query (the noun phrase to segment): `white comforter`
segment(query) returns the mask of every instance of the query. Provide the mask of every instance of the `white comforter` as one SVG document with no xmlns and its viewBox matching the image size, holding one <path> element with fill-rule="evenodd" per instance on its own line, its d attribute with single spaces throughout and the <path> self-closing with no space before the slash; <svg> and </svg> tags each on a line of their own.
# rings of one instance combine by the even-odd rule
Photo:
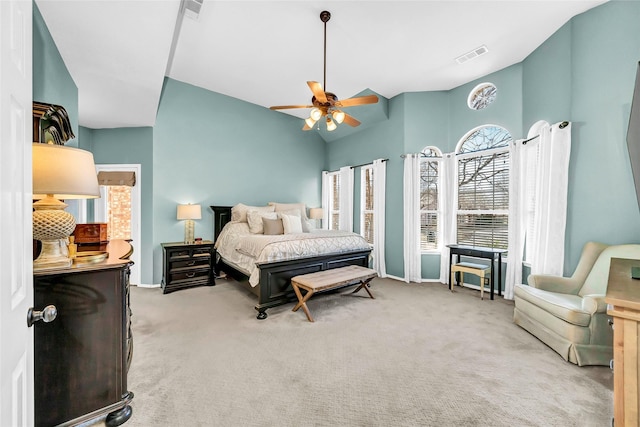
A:
<svg viewBox="0 0 640 427">
<path fill-rule="evenodd" d="M 351 232 L 332 230 L 314 230 L 309 233 L 274 235 L 252 234 L 249 230 L 248 224 L 243 222 L 229 222 L 222 230 L 215 244 L 218 253 L 224 260 L 248 275 L 251 286 L 256 286 L 259 282 L 259 270 L 256 263 L 280 261 L 334 253 L 339 253 L 357 250 L 367 249 L 371 247 L 362 236 Z"/>
</svg>

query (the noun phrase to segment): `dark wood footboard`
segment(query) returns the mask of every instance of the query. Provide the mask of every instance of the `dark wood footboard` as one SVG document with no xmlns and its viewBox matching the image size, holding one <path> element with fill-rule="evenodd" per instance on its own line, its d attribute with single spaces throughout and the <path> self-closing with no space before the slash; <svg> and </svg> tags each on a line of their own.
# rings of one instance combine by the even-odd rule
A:
<svg viewBox="0 0 640 427">
<path fill-rule="evenodd" d="M 258 264 L 260 275 L 258 302 L 255 308 L 258 312 L 258 319 L 267 318 L 266 309 L 296 300 L 291 284 L 290 279 L 295 276 L 320 271 L 352 265 L 368 267 L 370 250 L 329 254 L 320 256 L 284 261 Z"/>
<path fill-rule="evenodd" d="M 257 319 L 267 319 L 266 309 L 297 300 L 291 286 L 290 279 L 295 276 L 350 265 L 369 266 L 369 257 L 371 249 L 348 252 L 328 254 L 324 255 L 277 262 L 259 263 L 260 275 L 257 294 L 258 302 L 255 308 L 258 312 Z M 214 235 L 216 240 L 223 226 L 231 219 L 231 207 L 223 206 L 210 206 L 214 214 Z M 233 270 L 232 276 L 236 277 L 245 275 L 225 264 L 225 268 Z"/>
</svg>

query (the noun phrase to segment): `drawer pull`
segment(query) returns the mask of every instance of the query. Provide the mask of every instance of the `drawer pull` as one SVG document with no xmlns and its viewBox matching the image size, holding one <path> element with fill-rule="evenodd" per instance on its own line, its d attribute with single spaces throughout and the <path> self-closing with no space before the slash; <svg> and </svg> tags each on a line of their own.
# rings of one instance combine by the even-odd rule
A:
<svg viewBox="0 0 640 427">
<path fill-rule="evenodd" d="M 195 276 L 195 272 L 190 272 L 192 273 L 187 273 L 186 276 L 188 278 L 193 278 Z"/>
<path fill-rule="evenodd" d="M 194 260 L 187 263 L 188 266 L 192 266 L 195 265 L 196 261 Z"/>
</svg>

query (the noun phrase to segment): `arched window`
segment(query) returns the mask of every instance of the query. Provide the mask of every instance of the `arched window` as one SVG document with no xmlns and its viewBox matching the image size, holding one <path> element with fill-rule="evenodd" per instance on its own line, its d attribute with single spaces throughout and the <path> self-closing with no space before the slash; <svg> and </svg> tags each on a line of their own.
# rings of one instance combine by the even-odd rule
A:
<svg viewBox="0 0 640 427">
<path fill-rule="evenodd" d="M 506 249 L 508 240 L 509 178 L 509 144 L 513 138 L 506 129 L 495 125 L 483 125 L 468 132 L 460 141 L 456 149 L 458 168 L 457 244 Z"/>
<path fill-rule="evenodd" d="M 442 158 L 442 152 L 436 147 L 428 146 L 421 151 L 420 174 L 420 239 L 422 252 L 437 251 L 440 240 L 439 235 L 440 212 L 438 204 L 438 186 L 440 166 L 440 162 Z"/>
</svg>

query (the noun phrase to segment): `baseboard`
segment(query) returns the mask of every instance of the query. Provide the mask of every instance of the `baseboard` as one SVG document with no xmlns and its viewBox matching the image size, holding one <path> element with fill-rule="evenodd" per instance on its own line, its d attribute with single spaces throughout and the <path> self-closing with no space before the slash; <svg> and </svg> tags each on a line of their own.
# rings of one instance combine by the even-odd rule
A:
<svg viewBox="0 0 640 427">
<path fill-rule="evenodd" d="M 137 284 L 132 286 L 137 286 L 143 288 L 158 288 L 162 286 L 159 284 Z"/>
<path fill-rule="evenodd" d="M 392 279 L 407 283 L 441 283 L 439 279 L 425 279 L 423 278 L 419 280 L 421 281 L 415 282 L 406 282 L 405 279 L 406 278 L 391 275 L 387 275 L 386 278 L 388 278 Z"/>
</svg>

